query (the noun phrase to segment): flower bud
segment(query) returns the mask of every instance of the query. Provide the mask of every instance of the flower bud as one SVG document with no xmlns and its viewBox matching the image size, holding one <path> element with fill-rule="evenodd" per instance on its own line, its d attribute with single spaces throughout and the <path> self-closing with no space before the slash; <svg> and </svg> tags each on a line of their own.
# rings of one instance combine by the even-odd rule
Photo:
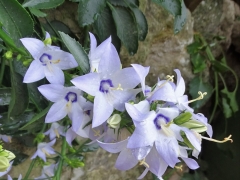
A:
<svg viewBox="0 0 240 180">
<path fill-rule="evenodd" d="M 37 134 L 36 139 L 35 137 L 34 142 L 41 143 L 45 137 L 46 136 L 42 133 L 38 133 L 40 134 Z"/>
<path fill-rule="evenodd" d="M 0 172 L 6 171 L 7 169 L 10 165 L 9 161 L 6 157 L 2 156 L 0 156 Z"/>
<path fill-rule="evenodd" d="M 52 39 L 50 38 L 48 38 L 43 41 L 45 45 L 51 45 L 52 43 Z"/>
<path fill-rule="evenodd" d="M 13 52 L 11 51 L 7 51 L 4 56 L 7 58 L 5 59 L 12 59 Z"/>
<path fill-rule="evenodd" d="M 114 115 L 110 117 L 107 121 L 107 122 L 111 128 L 115 129 L 116 128 L 117 128 L 121 120 L 121 116 L 118 114 L 114 114 Z"/>
<path fill-rule="evenodd" d="M 194 131 L 199 133 L 204 132 L 207 130 L 207 127 L 202 123 L 196 120 L 191 120 L 185 123 L 181 124 L 181 126 L 186 127 L 186 128 L 194 130 Z"/>
<path fill-rule="evenodd" d="M 180 115 L 173 119 L 173 122 L 178 125 L 180 125 L 189 121 L 192 116 L 193 115 L 189 112 L 185 112 L 181 114 Z"/>
<path fill-rule="evenodd" d="M 20 54 L 18 54 L 16 59 L 19 61 L 22 57 L 22 55 Z"/>
<path fill-rule="evenodd" d="M 24 60 L 23 63 L 24 66 L 29 66 L 32 60 L 30 59 L 26 59 L 28 60 Z"/>
</svg>

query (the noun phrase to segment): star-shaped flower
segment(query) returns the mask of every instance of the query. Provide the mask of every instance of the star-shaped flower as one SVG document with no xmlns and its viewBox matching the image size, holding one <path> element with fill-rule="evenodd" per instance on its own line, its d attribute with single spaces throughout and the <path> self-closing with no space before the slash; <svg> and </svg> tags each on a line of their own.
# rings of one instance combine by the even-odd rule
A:
<svg viewBox="0 0 240 180">
<path fill-rule="evenodd" d="M 54 121 L 51 125 L 51 128 L 43 134 L 48 135 L 49 135 L 50 139 L 51 140 L 52 140 L 57 137 L 58 137 L 59 139 L 60 135 L 65 136 L 64 127 L 65 126 L 62 126 L 59 124 L 55 122 Z"/>
<path fill-rule="evenodd" d="M 48 155 L 48 156 L 52 154 L 55 154 L 55 150 L 50 146 L 53 146 L 55 144 L 56 140 L 57 139 L 52 140 L 52 141 L 48 143 L 42 142 L 44 143 L 39 143 L 37 147 L 37 150 L 31 158 L 32 159 L 36 158 L 37 156 L 39 157 L 46 162 L 46 155 Z"/>
<path fill-rule="evenodd" d="M 37 81 L 46 77 L 49 82 L 55 84 L 64 84 L 64 75 L 62 71 L 63 70 L 70 69 L 78 66 L 77 62 L 71 54 L 63 51 L 58 47 L 47 45 L 46 45 L 40 40 L 33 38 L 22 38 L 21 41 L 25 47 L 30 53 L 34 59 L 30 65 L 24 77 L 23 83 L 29 83 Z M 46 40 L 50 38 L 49 34 L 47 32 L 46 36 Z"/>
<path fill-rule="evenodd" d="M 75 78 L 71 81 L 75 86 L 91 95 L 91 96 L 95 96 L 94 102 L 93 115 L 93 122 L 92 124 L 94 128 L 104 123 L 111 115 L 114 109 L 114 108 L 119 111 L 123 111 L 125 109 L 124 104 L 135 97 L 135 96 L 140 90 L 132 89 L 137 86 L 140 82 L 139 78 L 134 68 L 129 68 L 121 69 L 121 65 L 119 57 L 115 48 L 112 44 L 109 44 L 99 64 L 98 68 L 98 72 L 94 72 L 81 76 Z"/>
<path fill-rule="evenodd" d="M 92 105 L 93 104 L 89 102 L 83 97 L 82 96 L 82 91 L 73 86 L 71 87 L 64 87 L 63 85 L 57 84 L 49 84 L 47 85 L 43 85 L 37 88 L 39 89 L 39 90 L 46 98 L 54 103 L 47 114 L 45 121 L 47 123 L 51 123 L 63 119 L 67 114 L 72 121 L 72 125 L 74 130 L 77 131 L 80 126 L 82 121 L 84 117 L 84 111 L 91 109 Z"/>
</svg>

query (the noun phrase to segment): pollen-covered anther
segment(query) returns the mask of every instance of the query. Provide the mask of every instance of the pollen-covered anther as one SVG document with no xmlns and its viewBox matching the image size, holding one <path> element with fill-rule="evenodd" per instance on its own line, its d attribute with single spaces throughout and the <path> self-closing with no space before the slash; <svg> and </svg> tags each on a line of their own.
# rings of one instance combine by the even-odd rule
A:
<svg viewBox="0 0 240 180">
<path fill-rule="evenodd" d="M 114 88 L 110 88 L 113 90 L 119 90 L 123 91 L 123 87 L 122 89 L 121 84 L 118 84 L 118 87 Z"/>
<path fill-rule="evenodd" d="M 174 81 L 173 77 L 174 79 L 174 75 L 170 76 L 172 75 L 167 75 L 166 78 L 167 78 L 165 82 L 158 87 L 159 88 L 163 87 L 164 85 L 170 81 L 173 82 Z"/>
<path fill-rule="evenodd" d="M 175 166 L 174 168 L 178 170 L 183 171 L 183 165 L 179 165 L 181 166 Z"/>
<path fill-rule="evenodd" d="M 145 162 L 145 157 L 144 159 L 139 161 L 139 165 L 142 165 L 146 167 L 147 168 L 151 167 Z"/>
<path fill-rule="evenodd" d="M 201 91 L 198 92 L 199 96 L 199 97 L 195 99 L 188 101 L 188 103 L 190 103 L 200 100 L 202 100 L 204 97 L 205 96 L 207 95 L 207 92 L 202 93 Z"/>
<path fill-rule="evenodd" d="M 56 60 L 52 60 L 51 62 L 55 64 L 59 63 L 60 61 L 60 59 Z"/>
<path fill-rule="evenodd" d="M 227 136 L 229 137 L 223 138 L 225 139 L 221 141 L 219 140 L 214 139 L 201 136 L 201 138 L 207 140 L 212 141 L 218 143 L 224 143 L 228 141 L 231 141 L 232 144 L 233 140 L 231 139 L 232 135 Z"/>
</svg>

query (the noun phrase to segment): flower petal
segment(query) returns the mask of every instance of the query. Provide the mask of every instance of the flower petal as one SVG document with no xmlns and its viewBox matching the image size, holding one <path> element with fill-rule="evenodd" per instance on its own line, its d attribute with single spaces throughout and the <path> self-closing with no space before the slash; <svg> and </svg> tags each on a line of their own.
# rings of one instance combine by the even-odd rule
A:
<svg viewBox="0 0 240 180">
<path fill-rule="evenodd" d="M 181 157 L 183 160 L 187 165 L 190 169 L 195 169 L 199 168 L 199 166 L 197 162 L 193 159 L 189 158 L 185 158 Z"/>
<path fill-rule="evenodd" d="M 66 133 L 66 140 L 69 145 L 72 146 L 72 142 L 77 136 L 77 134 L 71 129 L 73 128 L 69 128 Z"/>
<path fill-rule="evenodd" d="M 21 39 L 20 39 L 22 43 L 25 47 L 30 53 L 34 59 L 38 59 L 39 58 L 39 54 L 40 54 L 42 50 L 45 46 L 43 42 L 37 39 L 33 38 L 23 38 Z"/>
<path fill-rule="evenodd" d="M 67 115 L 66 107 L 67 101 L 63 99 L 63 100 L 57 102 L 52 105 L 45 119 L 46 124 L 47 123 L 51 123 L 62 119 Z"/>
<path fill-rule="evenodd" d="M 114 45 L 110 44 L 106 47 L 105 52 L 101 58 L 100 62 L 99 63 L 98 72 L 106 74 L 110 74 L 114 73 L 119 70 L 121 69 L 121 64 L 119 56 L 116 49 L 115 49 Z"/>
<path fill-rule="evenodd" d="M 23 82 L 26 83 L 31 83 L 39 80 L 44 78 L 45 76 L 44 69 L 41 63 L 37 60 L 33 60 L 28 69 L 24 77 L 24 78 Z"/>
<path fill-rule="evenodd" d="M 102 124 L 109 118 L 113 111 L 113 106 L 107 101 L 105 96 L 107 96 L 108 95 L 101 93 L 103 92 L 98 92 L 95 97 L 94 102 L 93 116 L 92 125 L 93 128 L 98 126 Z"/>
<path fill-rule="evenodd" d="M 69 117 L 72 121 L 72 127 L 75 132 L 77 132 L 80 127 L 84 117 L 84 113 L 82 109 L 79 105 L 78 103 L 72 103 L 72 107 L 70 112 L 68 114 Z"/>
<path fill-rule="evenodd" d="M 125 148 L 126 148 L 128 139 L 118 142 L 114 143 L 105 143 L 97 140 L 98 143 L 100 147 L 101 147 L 105 150 L 111 153 L 117 153 L 121 151 Z"/>
<path fill-rule="evenodd" d="M 65 94 L 66 94 L 64 86 L 60 84 L 48 84 L 46 85 L 42 85 L 38 87 L 38 89 L 44 97 L 45 97 L 49 100 L 53 102 L 55 102 L 59 100 L 64 98 Z"/>
<path fill-rule="evenodd" d="M 94 53 L 92 52 L 96 49 L 97 45 L 97 42 L 95 36 L 90 32 L 89 31 L 90 41 L 90 50 L 89 54 Z"/>
<path fill-rule="evenodd" d="M 137 72 L 139 79 L 141 83 L 142 90 L 144 95 L 146 95 L 145 90 L 145 79 L 147 75 L 149 72 L 150 67 L 144 67 L 138 64 L 131 64 L 136 72 Z"/>
<path fill-rule="evenodd" d="M 75 85 L 75 86 L 84 91 L 93 96 L 95 96 L 98 91 L 99 93 L 100 79 L 98 73 L 91 73 L 81 76 L 77 77 L 70 81 Z"/>
<path fill-rule="evenodd" d="M 112 75 L 110 77 L 111 81 L 112 80 L 114 87 L 118 87 L 119 85 L 120 84 L 123 89 L 130 89 L 134 88 L 140 83 L 140 79 L 139 79 L 138 75 L 134 69 L 135 68 L 130 67 L 129 68 L 125 68 L 117 71 Z"/>
<path fill-rule="evenodd" d="M 172 138 L 167 138 L 162 136 L 160 137 L 159 137 L 157 141 L 155 141 L 156 148 L 159 154 L 165 161 L 170 167 L 174 168 L 175 164 L 178 162 L 180 162 L 178 158 L 178 143 L 176 139 Z"/>
<path fill-rule="evenodd" d="M 44 72 L 47 79 L 51 84 L 59 84 L 63 85 L 64 83 L 64 74 L 62 70 L 58 67 L 55 65 L 51 64 L 48 66 L 44 66 Z"/>
<path fill-rule="evenodd" d="M 185 90 L 185 84 L 184 80 L 181 75 L 181 72 L 177 69 L 173 70 L 176 72 L 177 76 L 177 83 L 176 87 L 175 92 L 176 97 L 182 96 L 184 94 Z"/>
<path fill-rule="evenodd" d="M 115 166 L 118 169 L 124 171 L 128 170 L 132 168 L 137 165 L 138 161 L 132 154 L 131 150 L 126 148 L 124 148 L 119 155 L 116 161 Z"/>
</svg>

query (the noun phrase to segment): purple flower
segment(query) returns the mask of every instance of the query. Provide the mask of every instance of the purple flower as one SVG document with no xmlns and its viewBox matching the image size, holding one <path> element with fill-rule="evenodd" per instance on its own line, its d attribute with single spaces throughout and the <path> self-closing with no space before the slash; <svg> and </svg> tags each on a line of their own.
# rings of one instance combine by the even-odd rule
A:
<svg viewBox="0 0 240 180">
<path fill-rule="evenodd" d="M 121 69 L 120 59 L 115 48 L 111 43 L 106 48 L 104 55 L 103 55 L 98 67 L 98 72 L 91 73 L 81 76 L 75 78 L 71 81 L 75 86 L 91 95 L 91 96 L 95 96 L 94 102 L 93 115 L 93 121 L 92 126 L 96 127 L 104 123 L 111 115 L 114 109 L 114 108 L 119 111 L 123 111 L 125 109 L 124 104 L 135 97 L 139 90 L 134 89 L 139 83 L 139 78 L 134 68 L 129 68 Z"/>
<path fill-rule="evenodd" d="M 46 162 L 46 155 L 48 155 L 48 156 L 52 154 L 55 154 L 55 152 L 53 148 L 50 146 L 53 146 L 55 144 L 56 140 L 56 139 L 52 140 L 52 141 L 48 143 L 42 142 L 44 143 L 39 143 L 37 147 L 37 150 L 31 158 L 32 159 L 36 158 L 37 156 L 39 157 Z"/>
<path fill-rule="evenodd" d="M 78 66 L 77 62 L 71 54 L 63 51 L 58 47 L 43 44 L 45 43 L 35 38 L 22 38 L 21 41 L 25 47 L 30 53 L 34 59 L 30 65 L 24 77 L 23 83 L 29 83 L 37 81 L 46 77 L 49 82 L 55 84 L 64 84 L 64 75 L 62 71 L 63 70 L 70 69 Z M 47 32 L 46 39 L 47 41 L 50 37 L 49 34 Z"/>
<path fill-rule="evenodd" d="M 82 121 L 84 117 L 84 111 L 91 109 L 92 103 L 88 102 L 87 102 L 85 98 L 81 96 L 82 92 L 78 89 L 75 87 L 65 87 L 59 84 L 50 84 L 46 85 L 43 85 L 37 88 L 39 89 L 39 90 L 46 98 L 54 103 L 51 107 L 46 117 L 45 122 L 47 123 L 51 123 L 60 120 L 66 116 L 67 114 L 72 121 L 72 125 L 74 130 L 77 131 L 80 126 Z"/>
</svg>

